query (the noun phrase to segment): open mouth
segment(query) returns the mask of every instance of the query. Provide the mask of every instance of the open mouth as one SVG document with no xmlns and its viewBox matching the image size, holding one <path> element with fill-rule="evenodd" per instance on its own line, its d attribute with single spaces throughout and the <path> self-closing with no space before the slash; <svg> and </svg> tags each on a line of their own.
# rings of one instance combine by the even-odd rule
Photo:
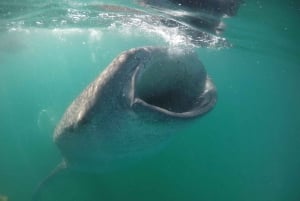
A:
<svg viewBox="0 0 300 201">
<path fill-rule="evenodd" d="M 211 80 L 209 79 L 203 66 L 199 60 L 193 56 L 183 55 L 184 57 L 180 56 L 175 58 L 160 59 L 159 61 L 152 61 L 138 67 L 133 77 L 132 82 L 134 104 L 139 104 L 153 110 L 172 116 L 185 118 L 198 116 L 207 112 L 215 105 L 217 96 L 215 88 Z"/>
</svg>

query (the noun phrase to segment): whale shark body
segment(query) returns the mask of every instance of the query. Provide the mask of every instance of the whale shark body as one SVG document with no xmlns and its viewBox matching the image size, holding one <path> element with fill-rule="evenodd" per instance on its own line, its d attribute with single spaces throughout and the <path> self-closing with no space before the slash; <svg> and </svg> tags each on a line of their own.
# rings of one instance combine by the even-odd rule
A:
<svg viewBox="0 0 300 201">
<path fill-rule="evenodd" d="M 208 77 L 204 68 L 195 53 L 176 51 L 167 48 L 149 47 L 130 49 L 122 53 L 116 58 L 112 62 L 96 80 L 91 83 L 73 102 L 66 111 L 54 133 L 54 140 L 63 155 L 66 165 L 79 170 L 88 170 L 92 169 L 97 172 L 111 167 L 113 163 L 122 159 L 150 152 L 166 142 L 175 130 L 179 122 L 184 122 L 188 119 L 202 115 L 211 109 L 216 104 L 216 91 L 212 82 Z"/>
<path fill-rule="evenodd" d="M 191 119 L 201 116 L 213 108 L 217 99 L 217 95 L 215 87 L 195 53 L 191 51 L 184 51 L 171 49 L 164 47 L 142 47 L 128 50 L 122 53 L 90 84 L 83 91 L 69 106 L 55 130 L 54 135 L 54 141 L 63 156 L 63 161 L 53 173 L 43 181 L 41 187 L 60 170 L 65 169 L 99 173 L 117 168 L 127 161 L 137 159 L 153 153 L 162 148 L 184 123 Z"/>
</svg>

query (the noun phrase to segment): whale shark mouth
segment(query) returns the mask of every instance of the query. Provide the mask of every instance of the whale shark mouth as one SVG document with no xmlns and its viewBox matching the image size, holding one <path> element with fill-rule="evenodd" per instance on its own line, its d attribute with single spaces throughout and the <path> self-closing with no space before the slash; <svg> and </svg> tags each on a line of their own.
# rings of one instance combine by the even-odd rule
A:
<svg viewBox="0 0 300 201">
<path fill-rule="evenodd" d="M 180 59 L 168 59 L 166 60 L 162 60 L 155 62 L 150 62 L 137 67 L 132 80 L 133 96 L 133 104 L 137 104 L 151 110 L 175 117 L 186 118 L 199 116 L 209 111 L 215 105 L 217 96 L 215 87 L 211 80 L 209 79 L 203 66 L 198 59 L 196 63 L 188 59 L 184 60 Z"/>
</svg>

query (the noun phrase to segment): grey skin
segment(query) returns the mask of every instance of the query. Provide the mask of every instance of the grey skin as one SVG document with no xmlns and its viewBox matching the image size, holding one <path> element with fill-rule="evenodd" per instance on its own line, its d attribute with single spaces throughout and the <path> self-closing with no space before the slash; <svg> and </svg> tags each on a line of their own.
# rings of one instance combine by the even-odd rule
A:
<svg viewBox="0 0 300 201">
<path fill-rule="evenodd" d="M 243 0 L 142 0 L 143 3 L 155 6 L 163 6 L 167 8 L 171 8 L 171 7 L 175 8 L 175 9 L 179 7 L 185 10 L 196 11 L 202 11 L 214 14 L 214 15 L 219 16 L 225 15 L 232 16 L 236 15 L 237 12 L 240 6 L 243 2 Z"/>
<path fill-rule="evenodd" d="M 235 16 L 237 13 L 239 8 L 243 2 L 243 0 L 139 0 L 144 5 L 149 5 L 154 8 L 158 9 L 171 19 L 166 20 L 166 25 L 170 24 L 172 18 L 175 22 L 183 23 L 198 30 L 208 31 L 207 32 L 215 34 L 221 34 L 225 29 L 225 24 L 221 22 L 222 17 L 227 16 Z"/>
<path fill-rule="evenodd" d="M 232 16 L 236 15 L 237 12 L 239 8 L 243 1 L 244 0 L 168 0 L 176 4 L 179 4 L 184 7 L 191 8 L 194 10 L 201 10 L 214 13 L 214 14 L 219 15 L 224 15 Z"/>
<path fill-rule="evenodd" d="M 62 169 L 70 169 L 74 170 L 99 173 L 120 167 L 130 159 L 137 159 L 161 149 L 181 126 L 189 120 L 200 116 L 212 109 L 216 102 L 217 95 L 215 87 L 195 53 L 190 51 L 174 50 L 162 47 L 142 47 L 125 51 L 115 58 L 109 66 L 75 99 L 65 112 L 54 133 L 54 141 L 63 155 L 63 161 L 46 181 Z"/>
</svg>

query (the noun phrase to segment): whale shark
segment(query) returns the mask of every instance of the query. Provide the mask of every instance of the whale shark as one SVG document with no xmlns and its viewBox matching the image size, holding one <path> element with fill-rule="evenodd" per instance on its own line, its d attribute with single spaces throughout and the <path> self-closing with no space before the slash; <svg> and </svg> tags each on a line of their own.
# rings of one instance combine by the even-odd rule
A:
<svg viewBox="0 0 300 201">
<path fill-rule="evenodd" d="M 177 124 L 181 121 L 185 121 L 189 118 L 197 117 L 209 111 L 216 104 L 216 89 L 195 53 L 176 51 L 167 48 L 149 47 L 142 47 L 129 50 L 122 53 L 116 58 L 112 62 L 72 103 L 66 111 L 54 132 L 54 141 L 63 155 L 65 163 L 69 166 L 83 171 L 92 167 L 96 172 L 104 169 L 120 159 L 134 156 L 149 152 L 169 138 Z"/>
<path fill-rule="evenodd" d="M 197 54 L 191 50 L 186 51 L 167 47 L 140 47 L 125 51 L 115 58 L 101 74 L 83 90 L 81 94 L 69 105 L 54 132 L 54 141 L 60 151 L 63 158 L 62 162 L 54 171 L 41 185 L 63 169 L 70 169 L 78 171 L 100 173 L 116 168 L 130 160 L 134 160 L 159 151 L 186 122 L 204 115 L 213 108 L 217 100 L 217 93 L 216 88 L 199 59 Z"/>
</svg>

